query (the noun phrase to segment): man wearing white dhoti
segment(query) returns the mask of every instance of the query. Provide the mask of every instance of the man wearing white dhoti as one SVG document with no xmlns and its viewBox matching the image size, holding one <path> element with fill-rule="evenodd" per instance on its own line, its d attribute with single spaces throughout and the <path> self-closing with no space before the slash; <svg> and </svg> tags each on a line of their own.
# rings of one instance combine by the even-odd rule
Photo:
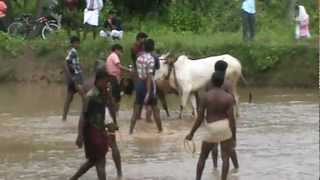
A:
<svg viewBox="0 0 320 180">
<path fill-rule="evenodd" d="M 221 180 L 227 180 L 227 177 L 229 169 L 229 159 L 233 151 L 235 145 L 236 135 L 235 121 L 233 112 L 234 100 L 232 95 L 220 87 L 223 85 L 225 73 L 217 70 L 213 75 L 211 80 L 213 87 L 200 99 L 199 114 L 198 118 L 193 127 L 191 131 L 186 138 L 188 140 L 192 140 L 195 132 L 200 126 L 204 120 L 206 115 L 206 121 L 205 136 L 202 143 L 201 152 L 198 162 L 197 169 L 196 179 L 200 180 L 203 172 L 206 160 L 211 150 L 216 143 L 220 143 L 221 148 L 221 152 L 223 163 L 222 175 Z"/>
<path fill-rule="evenodd" d="M 102 10 L 103 6 L 103 1 L 101 0 L 86 0 L 86 7 L 84 11 L 84 22 L 83 22 L 85 25 L 87 30 L 84 34 L 84 38 L 85 40 L 86 36 L 88 29 L 89 31 L 93 31 L 93 37 L 95 40 L 96 34 L 96 27 L 99 26 L 99 19 L 100 11 Z"/>
</svg>

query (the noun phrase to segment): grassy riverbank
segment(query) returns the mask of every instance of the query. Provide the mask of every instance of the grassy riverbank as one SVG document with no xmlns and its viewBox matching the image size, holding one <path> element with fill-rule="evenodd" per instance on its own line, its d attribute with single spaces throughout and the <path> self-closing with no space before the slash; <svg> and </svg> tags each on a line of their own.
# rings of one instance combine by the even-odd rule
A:
<svg viewBox="0 0 320 180">
<path fill-rule="evenodd" d="M 259 32 L 255 42 L 249 44 L 242 42 L 241 36 L 241 32 L 229 33 L 213 33 L 197 34 L 189 32 L 178 33 L 171 31 L 164 26 L 156 26 L 157 28 L 150 28 L 153 26 L 141 27 L 141 30 L 148 32 L 152 38 L 156 40 L 158 52 L 163 53 L 169 51 L 176 55 L 186 54 L 193 58 L 197 58 L 222 54 L 227 53 L 237 57 L 242 63 L 244 74 L 251 84 L 259 86 L 278 86 L 309 87 L 316 86 L 318 81 L 318 55 L 317 36 L 309 40 L 297 42 L 293 39 L 293 32 L 289 32 L 284 29 L 277 29 L 277 31 L 273 31 L 266 29 Z M 68 46 L 68 39 L 66 33 L 62 32 L 46 41 L 38 39 L 30 40 L 17 39 L 10 37 L 5 34 L 0 34 L 0 81 L 29 81 L 43 79 L 47 79 L 51 82 L 60 82 L 63 80 L 62 67 Z M 88 73 L 92 71 L 94 62 L 99 59 L 105 59 L 106 54 L 109 52 L 110 46 L 113 42 L 98 38 L 94 40 L 90 37 L 86 40 L 82 40 L 80 54 L 81 62 Z M 123 61 L 126 64 L 130 64 L 130 48 L 133 42 L 136 32 L 127 32 L 124 39 L 120 43 L 125 47 L 125 53 Z"/>
</svg>

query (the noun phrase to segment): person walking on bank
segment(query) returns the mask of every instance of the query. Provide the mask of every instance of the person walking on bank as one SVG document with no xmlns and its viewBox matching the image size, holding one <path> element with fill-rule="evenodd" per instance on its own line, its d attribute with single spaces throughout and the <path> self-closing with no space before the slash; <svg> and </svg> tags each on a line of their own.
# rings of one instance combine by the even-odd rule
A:
<svg viewBox="0 0 320 180">
<path fill-rule="evenodd" d="M 296 27 L 296 39 L 309 38 L 311 37 L 309 29 L 309 16 L 304 6 L 300 5 L 297 4 L 295 7 L 296 17 L 295 15 Z"/>
<path fill-rule="evenodd" d="M 242 7 L 242 12 L 243 30 L 243 40 L 246 41 L 250 41 L 254 40 L 255 34 L 255 27 L 256 19 L 255 14 L 256 16 L 256 11 L 255 0 L 243 0 Z"/>
<path fill-rule="evenodd" d="M 97 30 L 96 28 L 99 26 L 99 21 L 100 11 L 102 10 L 103 6 L 103 1 L 101 0 L 86 0 L 86 8 L 84 11 L 84 23 L 86 30 L 84 33 L 84 38 L 85 40 L 88 32 L 88 31 L 92 31 L 93 33 L 93 39 L 95 39 L 96 38 Z"/>
<path fill-rule="evenodd" d="M 80 4 L 79 0 L 64 0 L 63 15 L 62 23 L 64 24 L 67 31 L 68 36 L 71 36 L 72 31 L 75 31 L 78 37 L 80 37 L 80 31 L 81 19 L 78 14 L 78 11 Z"/>
</svg>

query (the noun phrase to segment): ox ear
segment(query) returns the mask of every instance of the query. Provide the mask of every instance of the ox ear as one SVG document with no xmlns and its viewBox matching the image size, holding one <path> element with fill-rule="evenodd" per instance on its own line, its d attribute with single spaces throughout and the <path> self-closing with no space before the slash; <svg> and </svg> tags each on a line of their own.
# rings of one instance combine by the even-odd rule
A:
<svg viewBox="0 0 320 180">
<path fill-rule="evenodd" d="M 170 54 L 170 52 L 168 52 L 164 54 L 159 57 L 160 60 L 166 60 Z"/>
</svg>

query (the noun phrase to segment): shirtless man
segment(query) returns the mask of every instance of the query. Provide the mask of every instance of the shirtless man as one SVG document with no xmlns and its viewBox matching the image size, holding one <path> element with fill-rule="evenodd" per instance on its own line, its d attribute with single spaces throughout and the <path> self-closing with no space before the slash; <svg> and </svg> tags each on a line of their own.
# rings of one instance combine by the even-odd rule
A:
<svg viewBox="0 0 320 180">
<path fill-rule="evenodd" d="M 187 140 L 192 140 L 195 132 L 200 126 L 204 121 L 205 113 L 206 115 L 206 126 L 207 134 L 202 143 L 201 152 L 198 163 L 197 167 L 197 171 L 196 180 L 201 180 L 202 174 L 205 166 L 205 162 L 209 154 L 213 147 L 216 143 L 220 143 L 222 155 L 223 165 L 221 179 L 223 180 L 227 180 L 227 177 L 229 169 L 229 159 L 232 153 L 235 144 L 236 136 L 235 120 L 233 114 L 234 99 L 231 94 L 227 93 L 221 87 L 224 81 L 224 73 L 218 71 L 213 74 L 211 81 L 213 86 L 200 100 L 199 112 L 199 116 L 190 132 L 186 137 Z"/>
<path fill-rule="evenodd" d="M 220 71 L 224 73 L 224 75 L 228 66 L 229 65 L 225 62 L 226 61 L 220 60 L 216 62 L 215 67 L 215 72 L 218 71 Z M 218 144 L 215 144 L 212 149 L 212 154 L 211 154 L 213 162 L 214 168 L 217 169 L 218 165 Z M 225 79 L 223 85 L 220 87 L 224 90 L 229 93 L 234 97 L 233 91 L 232 84 L 229 80 Z M 231 155 L 231 159 L 235 169 L 239 169 L 239 165 L 236 152 L 234 147 Z M 211 89 L 212 88 L 212 84 L 210 82 L 207 87 L 207 91 Z"/>
<path fill-rule="evenodd" d="M 116 165 L 118 172 L 118 177 L 122 176 L 121 167 L 121 160 L 120 155 L 115 139 L 113 135 L 114 131 L 118 129 L 116 118 L 116 112 L 112 97 L 108 89 L 108 85 L 110 82 L 110 78 L 105 71 L 97 71 L 95 79 L 95 85 L 87 94 L 83 105 L 83 109 L 80 117 L 78 129 L 78 136 L 76 142 L 76 144 L 80 149 L 84 143 L 84 148 L 87 160 L 79 169 L 70 180 L 77 180 L 84 174 L 92 167 L 95 166 L 97 171 L 98 179 L 101 180 L 106 180 L 106 174 L 105 170 L 106 162 L 105 158 L 109 145 L 112 149 L 112 155 Z M 113 125 L 105 125 L 105 107 L 107 106 L 110 114 L 114 122 Z M 108 131 L 104 130 L 107 126 Z"/>
</svg>

